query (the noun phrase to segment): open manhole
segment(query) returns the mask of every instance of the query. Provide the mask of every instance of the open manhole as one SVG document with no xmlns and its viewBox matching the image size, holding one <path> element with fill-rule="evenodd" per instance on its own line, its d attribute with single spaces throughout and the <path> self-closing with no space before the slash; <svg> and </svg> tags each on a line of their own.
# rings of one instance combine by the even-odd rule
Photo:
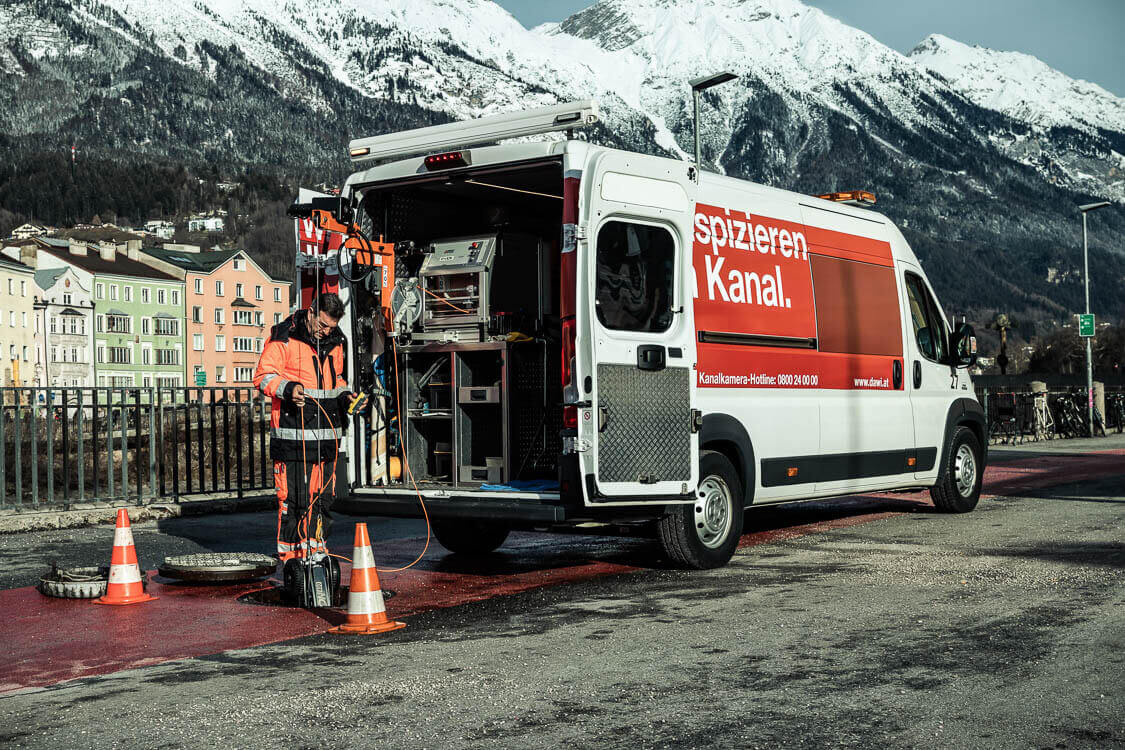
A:
<svg viewBox="0 0 1125 750">
<path fill-rule="evenodd" d="M 254 581 L 273 574 L 277 568 L 277 558 L 259 553 L 235 552 L 207 553 L 173 556 L 167 557 L 158 569 L 160 575 L 167 578 L 189 582 L 229 582 Z"/>
<path fill-rule="evenodd" d="M 53 597 L 77 599 L 91 599 L 102 596 L 106 593 L 109 574 L 109 566 L 91 567 L 60 567 L 53 562 L 50 569 L 40 578 L 37 588 L 44 595 Z"/>
<path fill-rule="evenodd" d="M 290 600 L 284 587 L 277 585 L 251 592 L 238 597 L 238 601 L 243 603 L 262 606 L 287 607 L 297 607 Z M 333 607 L 343 607 L 347 605 L 348 589 L 342 586 L 337 591 Z M 389 599 L 396 595 L 394 591 L 387 589 L 382 589 L 384 599 Z"/>
</svg>

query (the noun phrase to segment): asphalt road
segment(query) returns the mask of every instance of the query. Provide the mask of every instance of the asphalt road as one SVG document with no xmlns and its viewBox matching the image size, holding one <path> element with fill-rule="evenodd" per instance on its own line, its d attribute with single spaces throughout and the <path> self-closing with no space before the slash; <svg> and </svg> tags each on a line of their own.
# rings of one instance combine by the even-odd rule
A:
<svg viewBox="0 0 1125 750">
<path fill-rule="evenodd" d="M 774 529 L 717 571 L 689 572 L 666 569 L 655 543 L 642 539 L 585 540 L 596 557 L 634 562 L 638 569 L 425 612 L 409 618 L 409 628 L 382 637 L 350 638 L 322 635 L 107 674 L 0 698 L 0 744 L 9 747 L 520 748 L 589 747 L 734 747 L 1125 748 L 1125 461 L 1120 473 L 982 501 L 971 515 L 945 516 L 910 498 L 803 504 L 748 513 L 748 527 Z M 261 531 L 272 537 L 267 514 L 168 521 L 135 529 L 146 567 L 165 554 L 212 549 L 262 549 Z M 48 553 L 64 560 L 105 552 L 105 532 L 70 530 L 0 539 L 4 588 L 29 584 Z M 519 566 L 522 552 L 568 545 L 568 538 L 523 533 L 489 562 L 490 571 Z M 377 538 L 414 537 L 416 524 L 373 525 Z M 996 462 L 1029 455 L 1022 449 L 994 451 Z M 847 524 L 802 525 L 841 518 Z M 351 537 L 346 521 L 336 532 Z"/>
</svg>

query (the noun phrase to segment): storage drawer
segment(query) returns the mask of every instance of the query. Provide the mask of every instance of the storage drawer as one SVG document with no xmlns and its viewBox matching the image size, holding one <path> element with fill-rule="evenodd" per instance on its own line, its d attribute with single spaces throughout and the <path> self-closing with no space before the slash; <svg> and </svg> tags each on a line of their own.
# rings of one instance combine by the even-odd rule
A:
<svg viewBox="0 0 1125 750">
<path fill-rule="evenodd" d="M 488 387 L 470 387 L 458 387 L 458 403 L 462 404 L 479 403 L 499 403 L 500 397 L 500 389 L 498 386 Z"/>
</svg>

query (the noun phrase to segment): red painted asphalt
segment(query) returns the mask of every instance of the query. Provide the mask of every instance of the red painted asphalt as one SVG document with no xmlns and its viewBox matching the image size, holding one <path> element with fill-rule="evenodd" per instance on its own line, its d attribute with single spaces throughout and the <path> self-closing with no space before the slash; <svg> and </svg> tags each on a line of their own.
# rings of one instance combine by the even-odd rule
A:
<svg viewBox="0 0 1125 750">
<path fill-rule="evenodd" d="M 159 597 L 155 602 L 123 607 L 96 607 L 88 602 L 47 598 L 31 587 L 0 591 L 0 611 L 5 613 L 6 648 L 0 656 L 0 695 L 46 687 L 66 680 L 282 641 L 323 632 L 343 618 L 341 613 L 249 605 L 236 600 L 240 595 L 269 587 L 270 583 L 212 586 L 176 585 L 151 576 L 148 591 Z M 435 545 L 419 565 L 407 571 L 383 575 L 383 586 L 397 593 L 388 603 L 389 614 L 398 618 L 526 590 L 641 570 L 634 562 L 651 554 L 651 544 L 635 540 L 549 535 L 521 535 L 500 554 L 485 563 L 464 563 Z M 740 546 L 746 547 L 876 520 L 929 505 L 926 493 L 858 497 L 803 505 L 772 516 L 774 527 L 744 535 Z M 1035 457 L 989 467 L 985 479 L 986 496 L 1009 495 L 1068 482 L 1125 474 L 1125 450 L 1080 455 Z M 375 544 L 376 559 L 384 567 L 411 561 L 424 540 L 410 539 Z"/>
</svg>

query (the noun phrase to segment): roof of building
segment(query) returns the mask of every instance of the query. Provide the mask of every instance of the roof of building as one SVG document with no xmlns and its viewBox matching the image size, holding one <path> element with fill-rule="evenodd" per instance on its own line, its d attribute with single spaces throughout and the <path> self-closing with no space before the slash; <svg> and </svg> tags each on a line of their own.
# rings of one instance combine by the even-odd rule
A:
<svg viewBox="0 0 1125 750">
<path fill-rule="evenodd" d="M 22 271 L 30 273 L 34 273 L 34 269 L 26 265 L 7 256 L 0 254 L 0 267 L 14 271 Z"/>
<path fill-rule="evenodd" d="M 108 261 L 101 258 L 97 245 L 89 245 L 85 256 L 69 253 L 67 241 L 42 238 L 40 248 L 49 254 L 94 274 L 109 274 L 123 276 L 155 279 L 163 281 L 180 281 L 180 279 L 151 267 L 141 262 L 130 259 L 123 253 L 117 253 L 114 260 Z"/>
<path fill-rule="evenodd" d="M 192 272 L 208 274 L 216 269 L 243 251 L 238 249 L 231 250 L 190 252 L 160 248 L 143 248 L 143 252 L 153 257 Z"/>
<path fill-rule="evenodd" d="M 50 289 L 66 271 L 66 268 L 50 268 L 48 269 L 42 269 L 35 271 L 35 280 L 37 285 L 44 290 Z"/>
</svg>

